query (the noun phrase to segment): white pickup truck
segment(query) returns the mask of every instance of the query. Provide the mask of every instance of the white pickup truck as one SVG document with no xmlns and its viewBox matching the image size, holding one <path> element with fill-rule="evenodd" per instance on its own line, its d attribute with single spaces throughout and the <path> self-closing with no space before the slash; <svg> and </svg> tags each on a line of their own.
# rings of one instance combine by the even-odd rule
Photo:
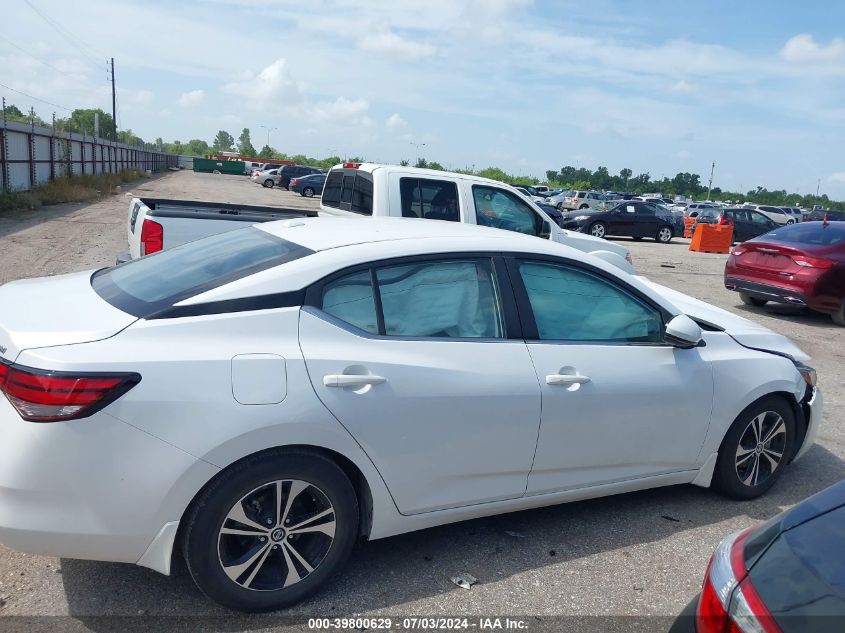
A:
<svg viewBox="0 0 845 633">
<path fill-rule="evenodd" d="M 130 203 L 127 223 L 129 252 L 117 255 L 117 264 L 205 237 L 233 230 L 258 223 L 285 219 L 317 216 L 317 211 L 289 208 L 267 207 L 208 202 L 146 198 L 133 198 Z"/>
<path fill-rule="evenodd" d="M 497 181 L 465 174 L 408 167 L 363 163 L 343 163 L 332 168 L 327 176 L 321 199 L 320 212 L 324 214 L 351 217 L 406 217 L 461 222 L 503 229 L 549 239 L 595 255 L 629 272 L 633 272 L 629 250 L 622 245 L 584 234 L 562 229 L 536 205 L 512 187 Z"/>
</svg>

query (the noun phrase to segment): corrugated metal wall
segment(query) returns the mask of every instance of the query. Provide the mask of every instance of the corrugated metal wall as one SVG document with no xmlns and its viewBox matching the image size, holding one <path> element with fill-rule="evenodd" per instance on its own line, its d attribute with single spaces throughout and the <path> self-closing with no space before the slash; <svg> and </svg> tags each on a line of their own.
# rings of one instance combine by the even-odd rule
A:
<svg viewBox="0 0 845 633">
<path fill-rule="evenodd" d="M 63 134 L 54 132 L 51 128 L 35 127 L 26 124 L 0 121 L 0 189 L 26 190 L 55 178 L 71 174 L 75 175 L 118 172 L 128 168 L 135 168 L 155 171 L 178 165 L 178 156 L 139 148 L 79 134 Z"/>
</svg>

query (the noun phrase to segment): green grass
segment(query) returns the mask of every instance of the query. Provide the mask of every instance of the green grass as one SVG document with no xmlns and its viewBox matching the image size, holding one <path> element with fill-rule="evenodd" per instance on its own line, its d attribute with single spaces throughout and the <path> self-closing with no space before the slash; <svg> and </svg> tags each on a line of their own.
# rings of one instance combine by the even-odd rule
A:
<svg viewBox="0 0 845 633">
<path fill-rule="evenodd" d="M 74 202 L 86 202 L 100 199 L 115 192 L 115 187 L 122 184 L 149 177 L 143 170 L 132 168 L 118 173 L 75 176 L 68 178 L 59 178 L 44 185 L 39 186 L 29 191 L 0 191 L 0 211 L 23 210 L 35 210 L 47 205 Z"/>
</svg>

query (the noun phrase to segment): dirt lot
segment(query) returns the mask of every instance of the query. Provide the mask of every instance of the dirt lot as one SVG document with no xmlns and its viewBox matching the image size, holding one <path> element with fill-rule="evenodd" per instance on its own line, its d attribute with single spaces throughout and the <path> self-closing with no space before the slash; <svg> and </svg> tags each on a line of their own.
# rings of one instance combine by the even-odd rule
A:
<svg viewBox="0 0 845 633">
<path fill-rule="evenodd" d="M 489 614 L 550 615 L 674 615 L 697 593 L 711 549 L 727 533 L 753 525 L 845 476 L 845 434 L 843 430 L 845 397 L 841 369 L 845 363 L 845 328 L 836 328 L 828 318 L 789 307 L 748 308 L 721 286 L 725 256 L 689 253 L 686 239 L 664 246 L 648 241 L 627 241 L 639 272 L 664 284 L 748 317 L 790 337 L 814 358 L 828 407 L 817 445 L 789 469 L 771 492 L 756 501 L 739 504 L 693 486 L 678 486 L 450 525 L 366 544 L 357 551 L 346 571 L 317 597 L 293 609 L 292 614 L 331 617 L 350 613 L 406 615 Z M 0 547 L 0 615 L 75 615 L 74 627 L 99 629 L 100 615 L 220 615 L 224 612 L 199 594 L 179 561 L 171 578 L 131 565 L 65 560 L 21 554 Z M 65 206 L 0 218 L 0 281 L 80 270 L 111 264 L 117 251 L 125 250 L 127 196 L 121 193 L 94 204 Z M 264 189 L 243 178 L 179 172 L 125 187 L 140 195 L 315 208 L 315 203 L 288 192 Z M 227 618 L 228 630 L 273 628 L 273 619 Z M 449 577 L 464 570 L 480 579 L 469 592 L 451 585 Z M 651 630 L 666 629 L 669 619 L 654 619 Z M 683 398 L 685 394 L 671 393 L 665 397 Z"/>
</svg>

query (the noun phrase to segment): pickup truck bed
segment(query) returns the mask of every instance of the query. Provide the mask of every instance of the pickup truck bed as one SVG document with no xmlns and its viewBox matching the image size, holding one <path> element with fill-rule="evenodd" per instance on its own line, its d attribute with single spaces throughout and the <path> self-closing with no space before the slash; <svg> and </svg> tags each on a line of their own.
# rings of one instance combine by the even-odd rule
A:
<svg viewBox="0 0 845 633">
<path fill-rule="evenodd" d="M 223 203 L 149 198 L 134 198 L 130 201 L 128 216 L 128 236 L 129 252 L 116 256 L 119 263 L 161 250 L 166 250 L 197 239 L 233 230 L 258 223 L 291 218 L 316 217 L 318 211 L 292 208 L 270 207 Z"/>
</svg>

